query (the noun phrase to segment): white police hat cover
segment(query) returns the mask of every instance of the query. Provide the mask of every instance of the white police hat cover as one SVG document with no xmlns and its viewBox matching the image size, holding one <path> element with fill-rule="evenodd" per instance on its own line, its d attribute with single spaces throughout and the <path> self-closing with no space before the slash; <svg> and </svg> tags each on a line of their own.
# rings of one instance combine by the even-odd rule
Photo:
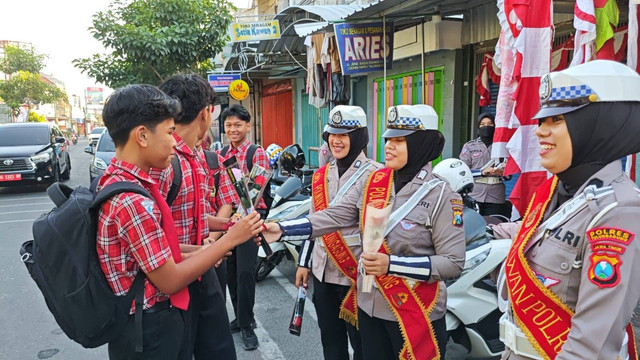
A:
<svg viewBox="0 0 640 360">
<path fill-rule="evenodd" d="M 341 134 L 348 133 L 354 130 L 368 126 L 367 124 L 366 114 L 362 108 L 358 106 L 338 105 L 333 108 L 330 112 L 329 117 L 328 127 L 325 131 L 331 134 Z"/>
<path fill-rule="evenodd" d="M 434 109 L 428 105 L 398 105 L 389 107 L 387 115 L 387 129 L 382 136 L 383 138 L 404 137 L 416 131 L 425 130 L 438 130 L 438 116 Z"/>
<path fill-rule="evenodd" d="M 572 112 L 595 102 L 622 102 L 627 101 L 640 102 L 640 75 L 622 63 L 608 60 L 595 60 L 560 71 L 547 74 L 541 78 L 540 89 L 540 109 L 532 119 L 544 118 Z"/>
</svg>

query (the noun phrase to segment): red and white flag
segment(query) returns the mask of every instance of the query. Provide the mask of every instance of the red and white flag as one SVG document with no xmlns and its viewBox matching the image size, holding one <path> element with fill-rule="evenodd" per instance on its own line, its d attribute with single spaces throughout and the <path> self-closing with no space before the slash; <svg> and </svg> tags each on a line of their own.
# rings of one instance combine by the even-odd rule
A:
<svg viewBox="0 0 640 360">
<path fill-rule="evenodd" d="M 503 157 L 505 147 L 509 155 L 504 175 L 521 174 L 510 195 L 511 201 L 520 214 L 524 213 L 529 200 L 536 189 L 547 177 L 547 171 L 540 165 L 539 144 L 535 133 L 539 122 L 531 118 L 539 110 L 539 92 L 540 78 L 549 72 L 553 34 L 553 8 L 551 0 L 531 0 L 525 3 L 517 0 L 499 0 L 497 5 L 502 7 L 500 12 L 506 19 L 500 19 L 503 26 L 503 35 L 509 32 L 513 38 L 513 51 L 500 51 L 503 78 L 507 69 L 507 58 L 513 56 L 512 78 L 517 84 L 512 96 L 514 102 L 513 111 L 505 127 L 504 117 L 497 122 L 492 157 Z M 509 87 L 504 91 L 512 91 Z"/>
</svg>

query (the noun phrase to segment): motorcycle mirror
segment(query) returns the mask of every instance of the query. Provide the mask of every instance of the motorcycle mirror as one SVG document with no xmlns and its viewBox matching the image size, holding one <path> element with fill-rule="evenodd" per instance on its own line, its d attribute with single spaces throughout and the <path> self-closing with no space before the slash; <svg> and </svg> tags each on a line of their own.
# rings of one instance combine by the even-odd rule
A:
<svg viewBox="0 0 640 360">
<path fill-rule="evenodd" d="M 276 199 L 287 199 L 293 196 L 300 191 L 302 184 L 301 180 L 296 177 L 289 177 L 276 191 Z"/>
</svg>

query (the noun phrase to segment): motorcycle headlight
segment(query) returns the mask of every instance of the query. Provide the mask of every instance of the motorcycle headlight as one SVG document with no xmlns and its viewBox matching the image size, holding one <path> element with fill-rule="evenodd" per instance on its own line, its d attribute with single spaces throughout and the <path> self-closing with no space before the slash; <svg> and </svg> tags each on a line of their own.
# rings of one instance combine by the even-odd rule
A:
<svg viewBox="0 0 640 360">
<path fill-rule="evenodd" d="M 103 160 L 99 158 L 95 158 L 94 165 L 94 166 L 96 169 L 105 170 L 107 167 L 107 163 Z"/>
<path fill-rule="evenodd" d="M 43 153 L 31 157 L 30 159 L 35 163 L 45 162 L 50 160 L 50 154 L 48 153 Z"/>
</svg>

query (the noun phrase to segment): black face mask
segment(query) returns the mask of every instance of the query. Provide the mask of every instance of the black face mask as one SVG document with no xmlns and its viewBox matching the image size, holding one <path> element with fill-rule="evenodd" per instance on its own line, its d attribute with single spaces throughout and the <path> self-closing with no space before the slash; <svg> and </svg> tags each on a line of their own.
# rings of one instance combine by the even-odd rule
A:
<svg viewBox="0 0 640 360">
<path fill-rule="evenodd" d="M 482 142 L 487 146 L 491 145 L 493 141 L 494 131 L 495 133 L 495 127 L 493 126 L 484 126 L 479 128 L 478 133 Z"/>
</svg>

